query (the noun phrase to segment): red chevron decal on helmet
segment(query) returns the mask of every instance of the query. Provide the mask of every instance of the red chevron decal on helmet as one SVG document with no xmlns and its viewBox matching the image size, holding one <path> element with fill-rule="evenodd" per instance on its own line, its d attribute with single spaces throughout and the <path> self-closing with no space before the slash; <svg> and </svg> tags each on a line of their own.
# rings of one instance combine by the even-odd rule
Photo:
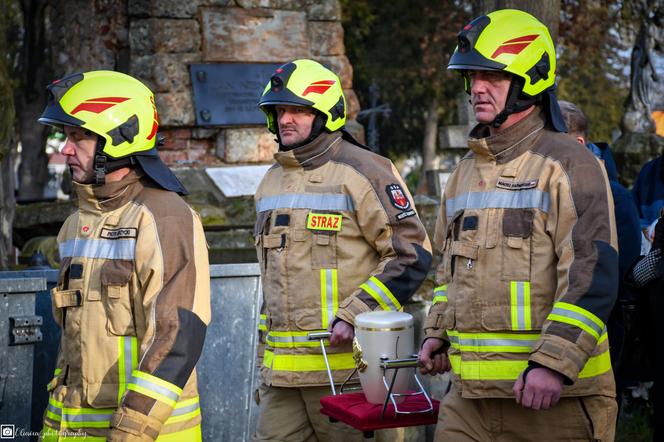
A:
<svg viewBox="0 0 664 442">
<path fill-rule="evenodd" d="M 115 105 L 123 102 L 130 99 L 127 97 L 101 97 L 95 98 L 88 99 L 84 101 L 74 108 L 71 112 L 72 115 L 82 111 L 86 111 L 98 114 Z"/>
<path fill-rule="evenodd" d="M 148 140 L 150 140 L 157 134 L 158 124 L 158 116 L 153 96 L 150 97 L 153 110 L 153 123 L 150 134 L 147 137 Z"/>
<path fill-rule="evenodd" d="M 304 91 L 302 95 L 305 96 L 311 93 L 324 94 L 332 85 L 336 84 L 334 80 L 323 80 L 311 83 Z"/>
<path fill-rule="evenodd" d="M 530 45 L 534 40 L 538 38 L 537 34 L 532 35 L 528 35 L 516 38 L 503 42 L 494 52 L 491 57 L 495 59 L 498 56 L 504 53 L 517 55 Z"/>
</svg>

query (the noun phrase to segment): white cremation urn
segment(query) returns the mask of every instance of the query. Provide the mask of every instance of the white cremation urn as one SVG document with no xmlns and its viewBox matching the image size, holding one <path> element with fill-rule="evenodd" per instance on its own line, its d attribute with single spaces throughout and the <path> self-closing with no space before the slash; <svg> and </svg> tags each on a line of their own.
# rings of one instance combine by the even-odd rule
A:
<svg viewBox="0 0 664 442">
<path fill-rule="evenodd" d="M 354 348 L 355 358 L 363 391 L 368 402 L 376 404 L 383 404 L 387 395 L 387 389 L 383 380 L 384 373 L 388 388 L 395 374 L 397 374 L 392 393 L 405 393 L 408 389 L 409 381 L 412 376 L 412 369 L 404 368 L 397 370 L 391 369 L 383 371 L 380 366 L 381 358 L 394 359 L 409 358 L 414 352 L 414 323 L 413 318 L 409 313 L 388 311 L 374 311 L 357 315 L 355 319 L 355 331 Z M 397 402 L 401 402 L 402 398 L 396 397 Z"/>
</svg>

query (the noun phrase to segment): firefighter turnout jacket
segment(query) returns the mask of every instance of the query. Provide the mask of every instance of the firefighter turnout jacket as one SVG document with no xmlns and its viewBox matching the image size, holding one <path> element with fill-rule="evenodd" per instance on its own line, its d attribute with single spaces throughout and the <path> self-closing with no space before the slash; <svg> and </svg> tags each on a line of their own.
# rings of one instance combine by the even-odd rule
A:
<svg viewBox="0 0 664 442">
<path fill-rule="evenodd" d="M 58 284 L 52 291 L 53 315 L 63 331 L 55 376 L 48 386 L 50 394 L 42 439 L 46 441 L 69 440 L 73 434 L 86 435 L 86 440 L 101 441 L 201 440 L 199 399 L 197 390 L 195 366 L 200 356 L 210 315 L 210 292 L 207 248 L 202 226 L 197 214 L 175 193 L 159 189 L 139 172 L 133 171 L 120 181 L 99 186 L 75 184 L 80 209 L 67 219 L 58 236 L 59 249 L 62 262 Z"/>
<path fill-rule="evenodd" d="M 501 398 L 514 396 L 512 388 L 518 376 L 530 363 L 539 364 L 562 374 L 566 378 L 562 396 L 615 395 L 605 324 L 615 300 L 618 284 L 617 239 L 610 189 L 604 169 L 590 152 L 566 134 L 550 131 L 539 108 L 535 108 L 527 117 L 499 134 L 489 136 L 487 126 L 479 125 L 473 130 L 469 142 L 470 152 L 461 160 L 446 186 L 435 231 L 434 247 L 441 260 L 437 267 L 433 306 L 425 323 L 426 337 L 446 339 L 455 384 L 464 398 Z"/>
<path fill-rule="evenodd" d="M 307 340 L 308 333 L 327 330 L 337 318 L 353 324 L 356 314 L 374 310 L 399 310 L 421 284 L 431 264 L 431 246 L 408 191 L 397 170 L 389 160 L 345 141 L 339 131 L 323 133 L 307 145 L 275 154 L 276 164 L 267 172 L 256 194 L 257 221 L 254 230 L 263 283 L 263 305 L 259 327 L 264 348 L 261 371 L 264 384 L 285 387 L 324 385 L 329 381 L 319 342 Z M 342 382 L 355 366 L 351 344 L 328 348 L 328 355 L 335 382 Z"/>
</svg>

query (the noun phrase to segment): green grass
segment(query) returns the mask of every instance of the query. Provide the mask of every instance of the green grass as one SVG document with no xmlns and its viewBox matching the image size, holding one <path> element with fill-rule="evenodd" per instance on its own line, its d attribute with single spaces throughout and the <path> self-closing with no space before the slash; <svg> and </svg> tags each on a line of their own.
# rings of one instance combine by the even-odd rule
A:
<svg viewBox="0 0 664 442">
<path fill-rule="evenodd" d="M 652 437 L 653 409 L 652 402 L 639 398 L 637 399 L 629 397 L 624 398 L 618 422 L 616 434 L 616 442 L 648 442 L 652 441 Z"/>
</svg>

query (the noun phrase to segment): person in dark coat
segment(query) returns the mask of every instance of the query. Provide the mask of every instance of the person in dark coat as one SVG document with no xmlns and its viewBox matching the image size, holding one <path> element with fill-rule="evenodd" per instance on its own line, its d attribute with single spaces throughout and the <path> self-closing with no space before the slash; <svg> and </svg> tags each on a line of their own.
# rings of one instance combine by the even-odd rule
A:
<svg viewBox="0 0 664 442">
<path fill-rule="evenodd" d="M 616 304 L 609 318 L 608 327 L 609 341 L 611 345 L 611 358 L 616 380 L 617 399 L 619 406 L 621 401 L 621 393 L 625 386 L 626 377 L 622 367 L 624 359 L 623 352 L 626 337 L 629 333 L 634 309 L 635 299 L 634 290 L 628 285 L 624 283 L 627 273 L 631 266 L 640 255 L 641 234 L 638 210 L 631 193 L 619 182 L 617 168 L 608 144 L 603 142 L 587 143 L 588 123 L 586 115 L 573 103 L 560 100 L 559 104 L 568 129 L 568 133 L 594 153 L 603 163 L 608 176 L 614 202 L 615 215 L 618 237 L 619 267 L 620 279 L 618 297 Z"/>
</svg>

